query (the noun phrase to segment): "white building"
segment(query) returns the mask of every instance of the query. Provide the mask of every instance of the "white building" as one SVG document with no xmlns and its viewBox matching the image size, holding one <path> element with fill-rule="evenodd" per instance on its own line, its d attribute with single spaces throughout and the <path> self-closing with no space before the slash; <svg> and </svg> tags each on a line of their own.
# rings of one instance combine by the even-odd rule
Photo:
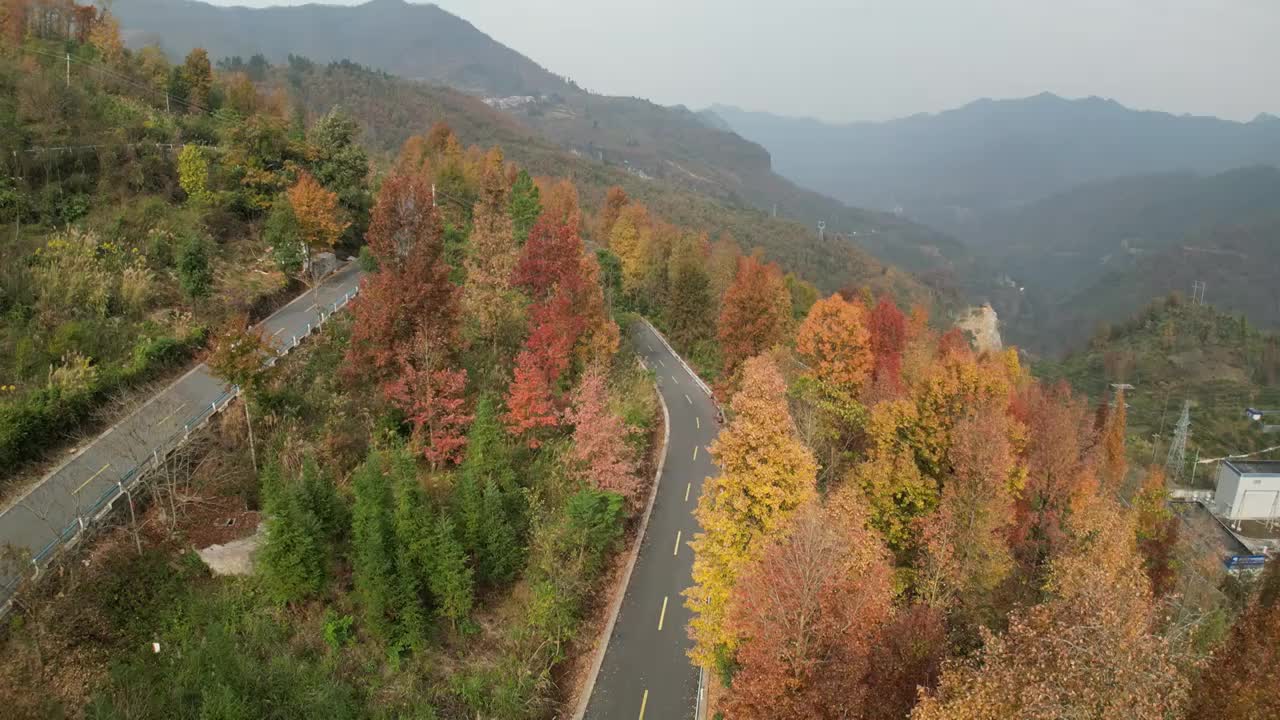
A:
<svg viewBox="0 0 1280 720">
<path fill-rule="evenodd" d="M 1228 460 L 1221 463 L 1218 474 L 1214 503 L 1214 513 L 1228 521 L 1258 520 L 1266 522 L 1280 518 L 1280 461 L 1234 461 Z"/>
</svg>

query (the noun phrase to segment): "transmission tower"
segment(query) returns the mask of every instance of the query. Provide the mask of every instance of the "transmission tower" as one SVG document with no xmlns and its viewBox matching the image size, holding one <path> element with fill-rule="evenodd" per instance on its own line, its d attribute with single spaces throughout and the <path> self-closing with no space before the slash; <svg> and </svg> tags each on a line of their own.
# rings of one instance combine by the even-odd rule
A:
<svg viewBox="0 0 1280 720">
<path fill-rule="evenodd" d="M 1171 482 L 1180 482 L 1185 466 L 1186 445 L 1190 429 L 1190 410 L 1191 404 L 1190 400 L 1184 400 L 1183 410 L 1176 427 L 1174 436 L 1169 449 L 1166 464 L 1166 472 Z"/>
</svg>

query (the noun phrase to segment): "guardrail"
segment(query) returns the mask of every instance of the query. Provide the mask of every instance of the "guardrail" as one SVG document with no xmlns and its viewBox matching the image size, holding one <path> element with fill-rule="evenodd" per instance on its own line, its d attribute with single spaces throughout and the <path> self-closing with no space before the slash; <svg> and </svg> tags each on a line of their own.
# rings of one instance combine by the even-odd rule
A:
<svg viewBox="0 0 1280 720">
<path fill-rule="evenodd" d="M 146 472 L 158 466 L 189 439 L 192 432 L 200 429 L 211 418 L 238 397 L 240 388 L 232 386 L 199 412 L 186 420 L 182 428 L 167 437 L 155 446 L 147 457 L 128 471 L 85 509 L 78 509 L 76 518 L 60 531 L 53 539 L 29 559 L 34 568 L 32 578 L 38 577 L 43 567 L 62 549 L 73 546 L 83 532 L 112 511 L 116 500 L 130 493 Z M 288 343 L 267 361 L 267 366 L 274 366 L 279 358 L 289 353 L 337 312 L 344 308 L 359 291 L 357 286 L 320 312 L 316 324 L 308 323 L 302 335 L 293 335 Z M 20 572 L 8 582 L 0 582 L 0 618 L 7 614 L 12 596 L 24 576 Z"/>
</svg>

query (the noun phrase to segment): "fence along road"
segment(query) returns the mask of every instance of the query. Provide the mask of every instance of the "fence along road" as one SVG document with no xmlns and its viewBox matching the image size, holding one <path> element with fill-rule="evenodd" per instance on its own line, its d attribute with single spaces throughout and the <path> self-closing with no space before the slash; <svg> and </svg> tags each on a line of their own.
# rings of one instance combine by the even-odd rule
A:
<svg viewBox="0 0 1280 720">
<path fill-rule="evenodd" d="M 693 551 L 687 544 L 700 529 L 694 515 L 704 479 L 717 473 L 707 448 L 718 434 L 717 411 L 704 386 L 650 325 L 636 324 L 634 334 L 636 346 L 647 367 L 656 374 L 660 392 L 669 412 L 669 440 L 652 510 L 639 553 L 585 712 L 586 720 L 614 720 L 620 718 L 671 720 L 695 717 L 695 709 L 700 704 L 699 673 L 686 654 L 691 645 L 686 628 L 690 616 L 681 593 L 692 584 Z"/>
<path fill-rule="evenodd" d="M 63 545 L 73 542 L 83 530 L 107 512 L 115 500 L 149 467 L 184 442 L 187 436 L 233 399 L 238 391 L 212 376 L 205 364 L 200 364 L 85 446 L 0 513 L 0 546 L 27 552 L 37 572 Z M 360 274 L 357 264 L 349 262 L 316 288 L 299 296 L 257 326 L 280 355 L 290 351 L 334 312 L 342 308 L 357 293 Z M 7 607 L 7 602 L 21 577 L 12 566 L 0 569 L 0 616 Z"/>
</svg>

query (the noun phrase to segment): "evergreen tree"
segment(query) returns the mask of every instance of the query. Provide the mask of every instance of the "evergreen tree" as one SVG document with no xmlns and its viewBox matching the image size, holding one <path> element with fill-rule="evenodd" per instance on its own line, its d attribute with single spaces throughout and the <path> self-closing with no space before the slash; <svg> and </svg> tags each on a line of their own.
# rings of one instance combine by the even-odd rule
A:
<svg viewBox="0 0 1280 720">
<path fill-rule="evenodd" d="M 510 191 L 508 210 L 513 222 L 515 237 L 517 244 L 522 245 L 527 241 L 530 231 L 542 210 L 540 199 L 540 191 L 527 171 L 521 169 Z"/>
<path fill-rule="evenodd" d="M 267 517 L 266 538 L 257 558 L 266 589 L 273 600 L 280 603 L 294 602 L 317 594 L 322 591 L 328 575 L 329 553 L 324 525 L 309 506 L 309 498 L 303 482 L 285 483 L 281 477 L 279 467 L 275 465 L 264 470 L 262 482 L 266 496 L 265 510 Z"/>
<path fill-rule="evenodd" d="M 461 523 L 461 536 L 463 545 L 472 558 L 478 581 L 488 584 L 496 584 L 510 578 L 521 562 L 523 554 L 520 544 L 523 521 L 523 497 L 516 484 L 512 454 L 500 424 L 493 399 L 487 395 L 478 402 L 472 427 L 468 437 L 467 454 L 461 466 L 454 492 L 454 501 Z"/>
<path fill-rule="evenodd" d="M 459 541 L 453 520 L 442 512 L 435 521 L 428 544 L 430 569 L 428 577 L 428 587 L 435 600 L 437 614 L 446 619 L 456 628 L 457 623 L 469 615 L 474 602 L 474 589 L 473 570 L 468 566 L 465 549 Z"/>
<path fill-rule="evenodd" d="M 705 238 L 687 235 L 672 251 L 669 271 L 670 283 L 665 311 L 672 340 L 681 347 L 688 348 L 701 341 L 711 337 L 714 330 L 714 323 L 711 313 L 713 302 L 711 294 L 711 281 L 705 267 Z"/>
<path fill-rule="evenodd" d="M 358 597 L 370 631 L 382 637 L 391 637 L 391 628 L 388 618 L 395 599 L 394 525 L 391 490 L 386 472 L 386 459 L 381 452 L 373 452 L 354 473 L 353 484 L 355 499 L 352 524 L 354 580 Z"/>
<path fill-rule="evenodd" d="M 335 193 L 350 225 L 344 231 L 341 240 L 349 246 L 357 245 L 367 229 L 372 201 L 368 185 L 369 163 L 366 151 L 359 143 L 360 126 L 340 108 L 335 108 L 318 120 L 311 130 L 309 138 L 317 156 L 310 165 L 311 172 L 323 187 Z"/>
</svg>

